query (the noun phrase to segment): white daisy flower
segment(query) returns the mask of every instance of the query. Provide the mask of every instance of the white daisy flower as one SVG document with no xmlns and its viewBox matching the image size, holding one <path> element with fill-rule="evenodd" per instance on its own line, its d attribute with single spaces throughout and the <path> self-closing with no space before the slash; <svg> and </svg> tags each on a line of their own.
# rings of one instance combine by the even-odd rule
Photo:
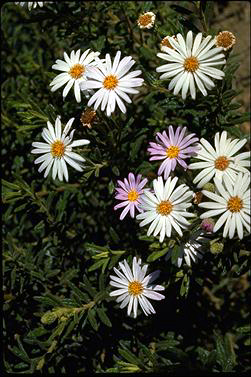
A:
<svg viewBox="0 0 251 377">
<path fill-rule="evenodd" d="M 220 52 L 224 49 L 221 47 L 215 47 L 215 40 L 210 40 L 213 36 L 208 36 L 202 40 L 202 33 L 197 34 L 194 40 L 192 31 L 188 31 L 186 38 L 186 42 L 180 33 L 176 35 L 176 39 L 170 36 L 168 39 L 173 48 L 165 47 L 165 53 L 158 53 L 157 56 L 167 61 L 168 63 L 157 68 L 156 72 L 164 72 L 160 77 L 160 79 L 164 79 L 173 77 L 169 84 L 168 89 L 171 90 L 174 88 L 174 94 L 177 95 L 182 87 L 182 98 L 185 99 L 189 88 L 192 99 L 196 99 L 196 94 L 195 83 L 204 96 L 208 95 L 206 89 L 211 90 L 215 85 L 210 77 L 220 80 L 224 77 L 224 71 L 214 68 L 213 66 L 225 64 L 224 54 Z"/>
<path fill-rule="evenodd" d="M 43 5 L 44 2 L 15 2 L 16 6 L 17 5 L 23 6 L 28 5 L 29 12 L 32 9 L 36 8 L 38 4 L 39 7 L 43 7 L 44 3 Z"/>
<path fill-rule="evenodd" d="M 177 265 L 180 269 L 183 259 L 184 259 L 186 263 L 190 268 L 191 266 L 191 261 L 197 263 L 199 258 L 200 259 L 201 259 L 205 250 L 205 244 L 209 243 L 209 238 L 205 237 L 204 236 L 204 232 L 200 231 L 202 230 L 198 230 L 193 233 L 189 233 L 189 239 L 181 239 L 180 241 L 179 250 L 179 254 L 177 260 Z M 166 258 L 166 260 L 170 259 L 173 251 L 173 249 L 172 249 L 167 253 Z"/>
<path fill-rule="evenodd" d="M 145 28 L 149 29 L 153 27 L 154 25 L 155 20 L 156 16 L 153 12 L 145 12 L 144 14 L 140 15 L 137 21 L 138 26 L 142 29 L 146 29 Z"/>
<path fill-rule="evenodd" d="M 84 139 L 72 141 L 75 130 L 72 130 L 69 136 L 67 136 L 74 120 L 72 117 L 67 123 L 62 134 L 62 130 L 60 116 L 58 116 L 55 123 L 55 129 L 49 121 L 47 123 L 48 128 L 44 128 L 42 132 L 42 136 L 46 143 L 37 142 L 33 142 L 32 145 L 35 149 L 30 152 L 36 154 L 43 154 L 34 161 L 35 164 L 42 163 L 38 170 L 40 173 L 45 169 L 44 177 L 47 177 L 52 167 L 52 177 L 54 180 L 58 174 L 58 180 L 63 181 L 63 174 L 67 182 L 68 180 L 68 172 L 66 163 L 67 163 L 77 170 L 81 172 L 83 171 L 81 164 L 85 159 L 77 153 L 71 151 L 73 147 L 75 147 L 89 144 L 89 140 Z"/>
<path fill-rule="evenodd" d="M 233 183 L 236 178 L 236 174 L 240 171 L 244 173 L 248 173 L 246 167 L 250 167 L 250 161 L 246 160 L 250 158 L 250 152 L 244 152 L 238 155 L 234 156 L 245 144 L 247 139 L 241 139 L 243 140 L 227 138 L 227 132 L 223 131 L 221 135 L 217 132 L 214 139 L 215 147 L 214 149 L 209 142 L 203 138 L 200 141 L 201 149 L 197 152 L 196 159 L 202 160 L 202 162 L 196 162 L 189 165 L 189 169 L 202 169 L 202 171 L 197 175 L 193 181 L 200 188 L 210 181 L 214 176 L 220 180 L 224 180 L 227 175 Z"/>
<path fill-rule="evenodd" d="M 55 91 L 67 83 L 63 91 L 63 98 L 65 99 L 69 91 L 74 84 L 74 92 L 77 103 L 81 101 L 80 84 L 81 83 L 87 80 L 87 74 L 90 67 L 96 65 L 95 58 L 101 53 L 97 52 L 90 52 L 89 54 L 90 49 L 87 49 L 80 57 L 80 49 L 76 51 L 71 51 L 70 58 L 66 52 L 64 52 L 64 57 L 65 61 L 58 59 L 57 58 L 56 63 L 51 67 L 56 70 L 62 71 L 64 72 L 56 76 L 50 84 L 52 86 L 51 91 L 53 92 Z"/>
<path fill-rule="evenodd" d="M 112 112 L 114 112 L 116 104 L 117 103 L 121 111 L 125 114 L 126 108 L 122 100 L 122 99 L 129 103 L 132 102 L 130 98 L 126 93 L 130 93 L 135 94 L 140 92 L 133 87 L 141 86 L 144 80 L 136 77 L 142 72 L 139 70 L 133 71 L 129 73 L 128 72 L 135 63 L 131 56 L 126 56 L 120 61 L 121 52 L 117 51 L 112 65 L 110 54 L 106 54 L 105 62 L 103 62 L 98 58 L 96 59 L 97 63 L 97 67 L 91 67 L 88 71 L 88 81 L 81 84 L 81 89 L 99 89 L 90 99 L 87 106 L 91 106 L 94 102 L 94 110 L 97 110 L 101 103 L 101 111 L 106 110 L 107 116 L 110 116 Z"/>
<path fill-rule="evenodd" d="M 146 276 L 145 277 L 148 265 L 141 266 L 141 259 L 137 260 L 136 256 L 133 259 L 132 271 L 126 260 L 118 263 L 122 271 L 120 271 L 114 267 L 114 270 L 117 276 L 110 275 L 111 280 L 109 284 L 119 289 L 110 292 L 110 296 L 118 296 L 116 300 L 118 302 L 122 302 L 119 308 L 123 308 L 128 305 L 127 314 L 129 316 L 133 308 L 134 318 L 137 318 L 137 313 L 138 303 L 139 303 L 145 315 L 156 313 L 148 298 L 155 300 L 161 300 L 165 298 L 165 296 L 157 292 L 166 289 L 160 285 L 152 285 L 152 282 L 159 276 L 159 271 L 156 271 Z"/>
<path fill-rule="evenodd" d="M 225 178 L 225 183 L 216 178 L 214 180 L 217 192 L 216 194 L 205 190 L 201 191 L 204 195 L 213 200 L 213 202 L 203 202 L 199 204 L 199 207 L 210 209 L 210 210 L 204 213 L 199 217 L 203 218 L 201 219 L 221 215 L 214 226 L 213 232 L 217 232 L 225 222 L 223 233 L 223 237 L 232 239 L 236 230 L 238 235 L 239 239 L 243 239 L 243 226 L 250 233 L 250 175 L 248 174 L 243 174 L 240 172 L 237 177 L 236 181 L 233 184 L 228 177 Z"/>
<path fill-rule="evenodd" d="M 144 192 L 141 196 L 141 204 L 138 206 L 145 211 L 135 217 L 138 219 L 143 221 L 138 225 L 143 226 L 151 223 L 146 236 L 150 236 L 153 232 L 154 237 L 160 233 L 159 241 L 163 242 L 165 236 L 169 237 L 171 236 L 172 228 L 174 228 L 181 237 L 183 235 L 182 228 L 187 229 L 190 224 L 186 219 L 186 217 L 192 217 L 196 215 L 186 212 L 186 209 L 192 205 L 191 201 L 193 197 L 193 192 L 189 190 L 189 187 L 183 184 L 174 189 L 178 180 L 177 176 L 173 178 L 169 177 L 164 185 L 162 177 L 159 177 L 153 181 L 154 193 L 144 190 Z"/>
</svg>

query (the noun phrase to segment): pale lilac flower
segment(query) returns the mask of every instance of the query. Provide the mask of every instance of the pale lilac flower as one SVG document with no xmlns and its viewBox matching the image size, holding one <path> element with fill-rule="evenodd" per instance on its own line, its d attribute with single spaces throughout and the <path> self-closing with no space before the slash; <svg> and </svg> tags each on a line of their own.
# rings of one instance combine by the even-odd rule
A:
<svg viewBox="0 0 251 377">
<path fill-rule="evenodd" d="M 147 177 L 141 181 L 142 175 L 138 174 L 136 178 L 133 173 L 129 173 L 128 178 L 124 178 L 124 182 L 118 180 L 117 182 L 120 187 L 116 188 L 117 192 L 115 198 L 123 201 L 114 207 L 114 210 L 117 210 L 118 208 L 125 207 L 122 212 L 120 216 L 120 220 L 123 220 L 127 213 L 130 211 L 130 216 L 134 219 L 135 211 L 135 207 L 139 212 L 143 212 L 139 207 L 140 199 L 140 195 L 144 192 L 143 188 L 147 182 Z"/>
<path fill-rule="evenodd" d="M 186 170 L 188 167 L 184 159 L 190 158 L 192 156 L 196 155 L 196 153 L 199 149 L 198 145 L 190 145 L 200 140 L 196 137 L 193 136 L 196 134 L 189 134 L 184 137 L 187 128 L 178 127 L 174 135 L 173 127 L 169 125 L 168 130 L 168 137 L 166 131 L 161 132 L 163 133 L 158 132 L 156 137 L 157 143 L 149 142 L 151 147 L 146 150 L 151 153 L 150 161 L 157 160 L 164 160 L 160 166 L 158 171 L 158 175 L 161 175 L 164 171 L 164 179 L 168 179 L 170 172 L 175 170 L 177 162 Z"/>
</svg>

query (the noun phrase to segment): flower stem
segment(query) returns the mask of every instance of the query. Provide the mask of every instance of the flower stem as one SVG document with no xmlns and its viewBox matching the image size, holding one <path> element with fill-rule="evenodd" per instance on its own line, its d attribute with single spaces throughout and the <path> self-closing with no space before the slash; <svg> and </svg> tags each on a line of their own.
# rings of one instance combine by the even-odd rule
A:
<svg viewBox="0 0 251 377">
<path fill-rule="evenodd" d="M 203 2 L 199 1 L 197 2 L 196 3 L 196 10 L 197 8 L 199 18 L 203 28 L 204 32 L 208 34 L 208 29 L 206 21 L 205 15 L 202 9 L 202 5 L 201 3 Z"/>
</svg>

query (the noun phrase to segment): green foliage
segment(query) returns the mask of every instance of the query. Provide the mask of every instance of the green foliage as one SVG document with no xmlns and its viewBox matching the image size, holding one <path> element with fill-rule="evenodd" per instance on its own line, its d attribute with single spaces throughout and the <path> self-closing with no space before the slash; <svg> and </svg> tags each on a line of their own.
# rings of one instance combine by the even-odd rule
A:
<svg viewBox="0 0 251 377">
<path fill-rule="evenodd" d="M 179 239 L 175 237 L 160 244 L 156 238 L 146 236 L 145 229 L 139 228 L 137 221 L 128 217 L 120 222 L 118 211 L 114 211 L 116 180 L 126 177 L 129 171 L 141 174 L 151 182 L 156 176 L 158 164 L 150 162 L 147 153 L 148 142 L 153 141 L 157 132 L 165 130 L 170 124 L 186 126 L 199 137 L 212 141 L 215 133 L 226 129 L 228 134 L 241 139 L 246 137 L 239 126 L 249 119 L 249 115 L 240 111 L 241 104 L 235 100 L 239 93 L 233 87 L 233 79 L 239 66 L 239 57 L 232 52 L 227 60 L 224 79 L 205 97 L 198 93 L 196 101 L 189 98 L 185 101 L 168 90 L 168 82 L 160 80 L 155 68 L 161 64 L 157 55 L 161 39 L 167 35 L 184 34 L 190 29 L 206 32 L 213 14 L 213 2 L 181 1 L 178 5 L 162 2 L 87 1 L 83 2 L 49 2 L 29 12 L 26 8 L 7 1 L 2 8 L 2 149 L 3 289 L 3 306 L 4 368 L 7 373 L 75 374 L 101 372 L 160 373 L 166 374 L 186 372 L 250 372 L 250 332 L 246 294 L 250 286 L 249 255 L 247 238 L 228 240 L 214 237 L 213 241 L 225 245 L 221 253 L 212 254 L 208 248 L 202 261 L 189 267 L 185 264 L 178 268 Z M 131 55 L 136 62 L 135 69 L 141 69 L 145 81 L 138 94 L 133 97 L 125 115 L 117 111 L 109 118 L 99 110 L 92 128 L 83 127 L 80 118 L 89 100 L 83 97 L 81 103 L 76 103 L 72 90 L 64 101 L 61 88 L 52 94 L 49 84 L 57 73 L 51 68 L 57 59 L 62 59 L 64 51 L 89 49 L 99 50 L 103 58 L 108 51 L 113 57 L 118 49 L 123 56 Z M 69 168 L 70 183 L 53 181 L 50 175 L 46 180 L 37 170 L 31 150 L 33 141 L 41 141 L 41 132 L 49 119 L 53 124 L 60 113 L 63 125 L 73 116 L 76 139 L 90 139 L 88 147 L 76 149 L 86 160 L 83 174 Z M 160 270 L 159 283 L 165 286 L 165 300 L 155 303 L 156 315 L 146 316 L 139 310 L 138 319 L 127 317 L 125 309 L 121 310 L 118 303 L 110 295 L 109 277 L 119 262 L 126 258 L 130 264 L 135 255 L 149 264 L 148 271 Z M 156 13 L 156 22 L 153 30 L 140 30 L 137 25 L 138 16 L 147 10 Z M 194 191 L 193 174 L 179 169 L 177 173 L 181 183 L 187 183 Z M 167 261 L 167 253 L 171 250 L 171 257 Z M 199 214 L 198 208 L 194 205 L 193 210 Z"/>
</svg>

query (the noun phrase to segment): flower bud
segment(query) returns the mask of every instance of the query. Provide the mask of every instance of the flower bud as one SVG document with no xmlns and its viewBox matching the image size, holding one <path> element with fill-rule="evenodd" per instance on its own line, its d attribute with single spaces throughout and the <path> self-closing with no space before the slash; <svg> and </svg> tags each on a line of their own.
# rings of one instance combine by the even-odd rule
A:
<svg viewBox="0 0 251 377">
<path fill-rule="evenodd" d="M 215 187 L 213 183 L 208 183 L 210 182 L 206 183 L 203 187 L 203 190 L 206 190 L 211 192 L 215 192 Z"/>
<path fill-rule="evenodd" d="M 44 324 L 51 324 L 57 319 L 57 315 L 54 312 L 48 311 L 42 316 L 41 321 Z"/>
<path fill-rule="evenodd" d="M 218 254 L 222 252 L 224 247 L 223 243 L 216 242 L 210 245 L 210 252 L 213 254 Z"/>
<path fill-rule="evenodd" d="M 207 218 L 203 219 L 203 220 L 200 225 L 201 229 L 206 232 L 213 232 L 213 230 L 215 223 L 213 219 L 211 218 Z"/>
</svg>

